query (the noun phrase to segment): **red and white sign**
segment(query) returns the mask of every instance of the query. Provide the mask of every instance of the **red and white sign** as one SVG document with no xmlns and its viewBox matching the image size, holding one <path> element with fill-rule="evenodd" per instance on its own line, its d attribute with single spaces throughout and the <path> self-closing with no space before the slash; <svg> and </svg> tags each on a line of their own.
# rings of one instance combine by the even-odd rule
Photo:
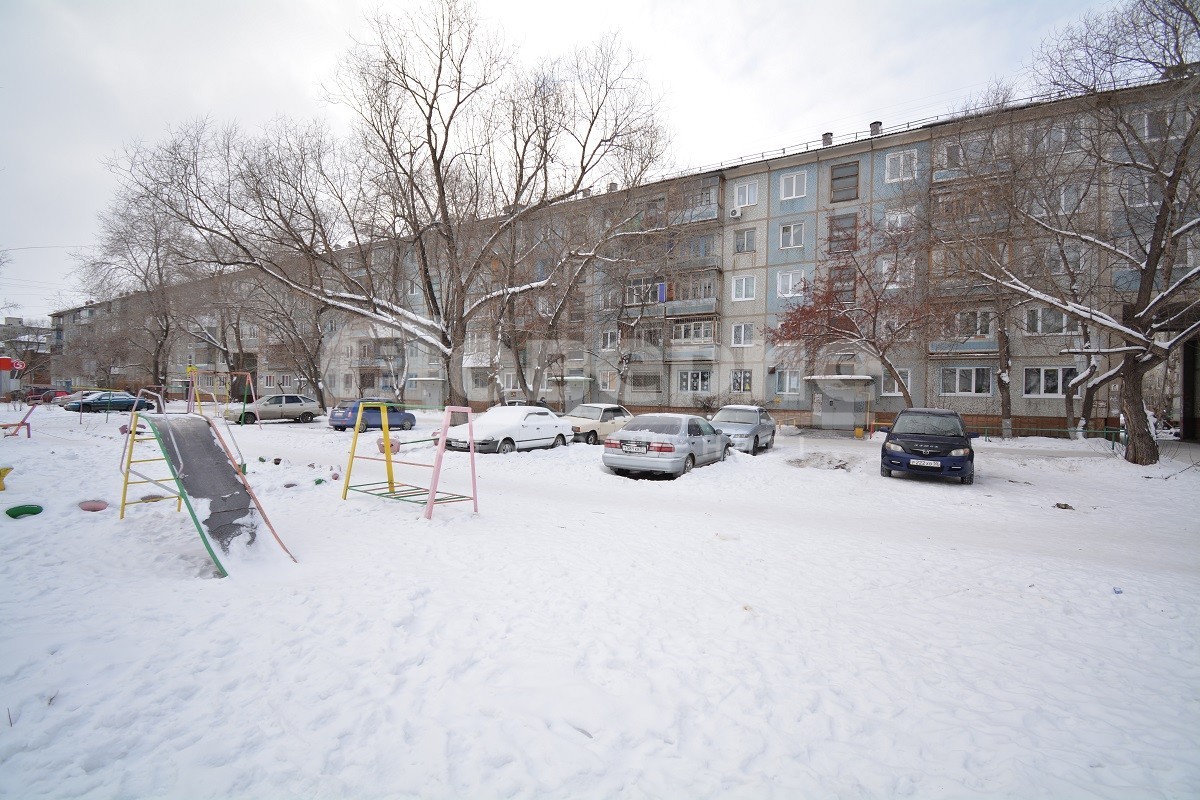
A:
<svg viewBox="0 0 1200 800">
<path fill-rule="evenodd" d="M 13 360 L 12 365 L 12 369 L 17 370 L 24 370 L 26 367 L 26 363 L 21 360 Z"/>
</svg>

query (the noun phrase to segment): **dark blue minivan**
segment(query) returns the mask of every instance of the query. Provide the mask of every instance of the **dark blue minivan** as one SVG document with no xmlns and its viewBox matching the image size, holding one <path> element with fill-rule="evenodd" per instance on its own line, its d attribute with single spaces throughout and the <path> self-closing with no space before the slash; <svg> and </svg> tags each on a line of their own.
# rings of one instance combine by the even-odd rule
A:
<svg viewBox="0 0 1200 800">
<path fill-rule="evenodd" d="M 953 410 L 921 408 L 910 408 L 899 412 L 889 429 L 881 451 L 881 476 L 890 477 L 896 472 L 901 472 L 959 479 L 962 484 L 972 484 L 974 480 L 974 451 L 961 416 Z"/>
</svg>

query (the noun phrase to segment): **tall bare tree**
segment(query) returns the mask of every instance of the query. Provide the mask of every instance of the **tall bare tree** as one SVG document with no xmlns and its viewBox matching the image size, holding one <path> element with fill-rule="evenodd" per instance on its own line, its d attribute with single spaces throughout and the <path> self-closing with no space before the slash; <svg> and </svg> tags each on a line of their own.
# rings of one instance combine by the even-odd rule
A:
<svg viewBox="0 0 1200 800">
<path fill-rule="evenodd" d="M 958 148 L 956 168 L 969 172 L 982 184 L 974 199 L 1004 220 L 987 234 L 1014 246 L 1011 253 L 1047 251 L 1063 266 L 1051 280 L 1028 270 L 1044 258 L 1015 257 L 973 267 L 974 272 L 992 285 L 1071 319 L 1080 329 L 1083 346 L 1063 351 L 1087 359 L 1071 388 L 1083 390 L 1085 419 L 1098 390 L 1119 380 L 1121 409 L 1128 435 L 1125 459 L 1141 465 L 1158 461 L 1158 450 L 1144 406 L 1144 380 L 1200 331 L 1200 265 L 1188 261 L 1200 230 L 1200 204 L 1197 148 L 1200 132 L 1200 21 L 1191 0 L 1130 0 L 1102 13 L 1090 14 L 1046 40 L 1033 64 L 1041 90 L 1066 101 L 1058 105 L 1058 119 L 1048 123 L 1028 122 L 1035 113 L 997 105 L 987 109 L 992 123 L 976 124 L 976 152 Z"/>
<path fill-rule="evenodd" d="M 144 374 L 126 377 L 164 387 L 167 382 L 167 361 L 177 329 L 172 289 L 183 278 L 180 253 L 184 240 L 184 229 L 180 222 L 142 194 L 126 191 L 120 193 L 107 210 L 99 216 L 100 234 L 98 243 L 89 254 L 77 258 L 81 281 L 93 296 L 105 300 L 126 296 L 124 313 L 119 316 L 122 331 L 127 337 L 130 363 L 122 365 Z"/>
<path fill-rule="evenodd" d="M 497 249 L 511 230 L 601 184 L 635 185 L 661 159 L 665 142 L 655 116 L 655 105 L 631 58 L 613 38 L 531 69 L 520 69 L 478 24 L 473 7 L 459 0 L 443 0 L 395 19 L 379 15 L 373 22 L 373 40 L 354 49 L 342 65 L 335 93 L 358 118 L 354 141 L 342 145 L 320 128 L 281 121 L 259 138 L 201 121 L 182 127 L 155 147 L 132 146 L 117 165 L 128 181 L 156 197 L 163 208 L 191 227 L 201 248 L 196 257 L 257 268 L 328 306 L 400 329 L 442 356 L 451 403 L 465 403 L 462 375 L 463 346 L 469 321 L 492 303 L 545 286 L 548 278 L 519 286 L 498 285 L 492 279 Z M 415 310 L 399 291 L 412 278 L 419 283 L 421 303 Z M 302 277 L 283 269 L 284 261 L 306 267 Z M 389 269 L 370 270 L 383 258 Z"/>
</svg>

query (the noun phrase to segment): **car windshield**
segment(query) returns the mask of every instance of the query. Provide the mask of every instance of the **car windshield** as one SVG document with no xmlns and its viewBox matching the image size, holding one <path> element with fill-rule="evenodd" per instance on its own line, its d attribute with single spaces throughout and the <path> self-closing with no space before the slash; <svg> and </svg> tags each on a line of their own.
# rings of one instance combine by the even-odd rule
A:
<svg viewBox="0 0 1200 800">
<path fill-rule="evenodd" d="M 672 435 L 680 433 L 681 420 L 677 418 L 651 415 L 636 417 L 624 427 L 624 431 L 644 431 L 654 433 Z"/>
<path fill-rule="evenodd" d="M 603 409 L 601 407 L 595 406 L 579 405 L 568 412 L 566 416 L 586 419 L 591 420 L 600 420 Z"/>
<path fill-rule="evenodd" d="M 958 417 L 946 415 L 918 414 L 902 414 L 898 418 L 891 429 L 893 433 L 941 436 L 966 436 L 961 421 Z"/>
<path fill-rule="evenodd" d="M 757 410 L 745 409 L 734 409 L 724 408 L 717 412 L 711 422 L 716 423 L 720 422 L 742 424 L 754 424 L 758 422 L 759 416 Z"/>
</svg>

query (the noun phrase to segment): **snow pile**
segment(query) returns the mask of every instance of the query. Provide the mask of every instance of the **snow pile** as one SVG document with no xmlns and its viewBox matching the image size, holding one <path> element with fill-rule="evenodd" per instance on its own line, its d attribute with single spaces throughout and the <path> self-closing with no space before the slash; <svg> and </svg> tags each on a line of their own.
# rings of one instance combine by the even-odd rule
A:
<svg viewBox="0 0 1200 800">
<path fill-rule="evenodd" d="M 1194 498 L 1200 495 L 1200 472 L 1183 459 L 1138 468 L 1087 442 L 980 443 L 975 486 L 878 476 L 878 442 L 784 437 L 764 456 L 740 454 L 674 481 L 620 479 L 601 468 L 600 448 L 583 445 L 504 456 L 478 456 L 480 514 L 467 503 L 440 505 L 427 523 L 422 506 L 353 493 L 340 500 L 351 432 L 287 423 L 234 429 L 254 491 L 299 565 L 279 560 L 218 580 L 188 516 L 168 501 L 132 506 L 119 521 L 121 415 L 75 415 L 49 409 L 34 414 L 34 436 L 0 441 L 0 466 L 12 466 L 3 507 L 37 502 L 43 514 L 0 523 L 0 684 L 9 724 L 0 726 L 0 795 L 14 797 L 895 797 L 1192 797 L 1200 795 L 1200 628 L 1200 552 Z M 450 452 L 439 489 L 469 494 L 468 455 Z M 383 479 L 383 464 L 363 461 L 354 466 L 354 483 Z M 397 479 L 428 486 L 429 468 L 404 465 Z M 405 446 L 401 459 L 431 463 L 431 444 Z M 400 439 L 426 439 L 436 418 L 429 414 Z M 105 512 L 82 512 L 78 501 L 107 499 Z M 362 453 L 378 457 L 373 439 L 363 439 Z"/>
</svg>

